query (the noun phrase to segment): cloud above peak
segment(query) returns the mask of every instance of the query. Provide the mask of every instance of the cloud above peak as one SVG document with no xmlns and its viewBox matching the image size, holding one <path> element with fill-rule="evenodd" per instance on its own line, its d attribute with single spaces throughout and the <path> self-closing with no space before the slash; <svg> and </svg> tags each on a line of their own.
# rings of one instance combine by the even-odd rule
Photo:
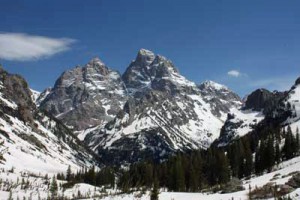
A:
<svg viewBox="0 0 300 200">
<path fill-rule="evenodd" d="M 54 38 L 42 36 L 25 34 L 26 33 L 0 33 L 0 59 L 12 61 L 25 61 L 36 60 L 50 57 L 56 54 L 69 50 L 71 46 L 76 40 L 68 38 Z"/>
<path fill-rule="evenodd" d="M 227 75 L 233 77 L 237 77 L 241 76 L 241 73 L 237 70 L 231 70 L 227 72 Z"/>
</svg>

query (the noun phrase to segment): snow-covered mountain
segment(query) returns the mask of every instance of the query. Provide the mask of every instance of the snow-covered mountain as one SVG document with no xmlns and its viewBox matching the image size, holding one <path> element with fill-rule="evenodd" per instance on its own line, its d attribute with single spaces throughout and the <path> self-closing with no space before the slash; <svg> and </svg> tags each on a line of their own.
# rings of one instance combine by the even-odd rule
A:
<svg viewBox="0 0 300 200">
<path fill-rule="evenodd" d="M 47 96 L 51 93 L 52 89 L 51 87 L 50 87 L 46 89 L 42 92 L 40 92 L 32 90 L 30 91 L 34 91 L 33 93 L 37 94 L 32 97 L 34 97 L 33 100 L 38 108 L 39 107 L 40 107 L 41 102 L 43 102 Z"/>
<path fill-rule="evenodd" d="M 90 133 L 85 132 L 85 142 L 95 151 L 105 158 L 111 159 L 113 157 L 115 162 L 124 161 L 132 162 L 151 157 L 157 159 L 163 158 L 177 151 L 183 151 L 193 149 L 206 148 L 218 137 L 227 112 L 231 109 L 239 107 L 241 104 L 240 98 L 227 88 L 216 83 L 211 84 L 205 83 L 199 86 L 183 77 L 178 71 L 171 61 L 164 57 L 147 50 L 141 49 L 138 54 L 135 60 L 131 63 L 122 77 L 127 89 L 129 92 L 128 98 L 123 109 L 118 113 L 114 119 L 105 125 L 105 127 L 91 129 Z"/>
<path fill-rule="evenodd" d="M 225 121 L 227 116 L 227 113 L 230 113 L 232 109 L 240 108 L 242 106 L 242 102 L 239 96 L 235 93 L 225 86 L 212 81 L 206 81 L 204 82 L 198 86 L 203 97 L 204 101 L 206 101 L 209 105 L 210 103 L 211 112 L 216 116 L 220 118 Z"/>
<path fill-rule="evenodd" d="M 32 97 L 38 106 L 60 119 L 65 125 L 74 130 L 79 139 L 83 141 L 95 152 L 107 159 L 114 158 L 114 162 L 125 161 L 132 162 L 151 157 L 157 159 L 163 158 L 177 151 L 184 151 L 192 149 L 206 148 L 216 140 L 221 145 L 226 145 L 236 138 L 245 135 L 255 129 L 256 125 L 267 120 L 272 122 L 280 119 L 282 124 L 293 124 L 298 122 L 298 86 L 300 81 L 297 79 L 295 86 L 288 92 L 273 92 L 263 89 L 259 89 L 253 92 L 242 102 L 239 96 L 223 85 L 210 81 L 206 81 L 198 85 L 182 76 L 172 62 L 164 56 L 158 55 L 146 49 L 141 49 L 122 75 L 106 66 L 99 58 L 95 58 L 82 67 L 78 66 L 63 73 L 58 79 L 53 87 L 46 90 L 38 96 L 34 94 Z"/>
<path fill-rule="evenodd" d="M 66 71 L 59 77 L 54 86 L 48 93 L 46 97 L 40 102 L 40 108 L 44 109 L 63 121 L 68 127 L 78 131 L 97 125 L 106 123 L 114 118 L 117 113 L 123 106 L 126 99 L 125 90 L 120 74 L 117 72 L 108 68 L 99 58 L 95 58 L 83 67 L 78 66 L 70 70 Z"/>
<path fill-rule="evenodd" d="M 300 127 L 300 78 L 298 78 L 295 82 L 295 83 L 288 92 L 286 96 L 283 100 L 281 104 L 280 103 L 281 107 L 274 112 L 273 115 L 279 117 L 283 120 L 282 124 L 285 126 L 290 125 L 295 133 L 298 127 L 299 129 Z M 280 110 L 284 110 L 286 112 L 280 112 Z"/>
<path fill-rule="evenodd" d="M 236 110 L 232 110 L 228 115 L 227 119 L 223 126 L 221 131 L 220 136 L 217 140 L 218 145 L 222 146 L 226 145 L 236 138 L 241 137 L 249 133 L 255 129 L 259 124 L 262 126 L 270 125 L 270 124 L 282 126 L 282 127 L 291 125 L 295 131 L 299 125 L 298 121 L 297 108 L 300 97 L 298 93 L 299 83 L 298 79 L 293 87 L 289 91 L 285 92 L 281 92 L 275 91 L 271 92 L 265 89 L 258 89 L 253 92 L 245 98 L 245 101 L 241 109 Z"/>
<path fill-rule="evenodd" d="M 69 165 L 76 169 L 95 164 L 95 159 L 86 148 L 82 146 L 78 139 L 73 135 L 71 131 L 67 128 L 59 121 L 40 111 L 35 105 L 33 101 L 35 94 L 29 89 L 25 80 L 21 76 L 9 74 L 0 67 L 0 156 L 0 167 L 8 169 L 14 168 L 23 171 L 27 171 L 37 173 L 42 172 L 46 173 L 64 171 Z"/>
</svg>

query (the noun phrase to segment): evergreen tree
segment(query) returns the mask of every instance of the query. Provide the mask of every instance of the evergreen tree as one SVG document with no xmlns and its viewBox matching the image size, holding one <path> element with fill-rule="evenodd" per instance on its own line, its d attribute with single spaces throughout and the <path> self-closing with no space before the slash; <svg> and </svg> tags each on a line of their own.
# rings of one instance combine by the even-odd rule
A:
<svg viewBox="0 0 300 200">
<path fill-rule="evenodd" d="M 118 185 L 121 189 L 123 192 L 128 193 L 130 189 L 130 176 L 128 171 L 124 171 L 123 170 L 122 175 L 119 180 Z"/>
<path fill-rule="evenodd" d="M 285 141 L 283 149 L 283 154 L 285 159 L 291 159 L 294 155 L 293 150 L 294 152 L 295 146 L 294 148 L 295 142 L 294 144 L 292 132 L 290 126 L 288 126 L 287 131 L 285 135 Z"/>
<path fill-rule="evenodd" d="M 190 163 L 189 170 L 187 170 L 187 182 L 186 186 L 188 191 L 195 192 L 197 189 L 199 184 L 198 183 L 198 176 L 197 178 L 196 173 L 192 163 Z"/>
<path fill-rule="evenodd" d="M 278 143 L 277 141 L 275 148 L 275 158 L 276 164 L 279 164 L 281 160 L 281 153 L 280 148 Z"/>
<path fill-rule="evenodd" d="M 204 180 L 203 163 L 203 159 L 200 151 L 197 151 L 193 157 L 192 156 L 192 160 L 194 171 L 195 183 L 194 181 L 195 187 L 196 188 L 192 187 L 192 190 L 198 191 L 203 188 L 202 187 L 204 184 Z"/>
<path fill-rule="evenodd" d="M 267 145 L 265 150 L 263 154 L 264 154 L 262 160 L 263 158 L 264 164 L 263 168 L 268 170 L 270 172 L 272 167 L 275 163 L 275 153 L 274 144 L 274 140 L 272 136 L 270 136 L 267 141 Z"/>
<path fill-rule="evenodd" d="M 245 137 L 242 141 L 243 142 L 243 146 L 244 150 L 243 149 L 244 155 L 244 157 L 242 161 L 243 166 L 242 169 L 242 177 L 247 177 L 251 175 L 253 168 L 253 159 L 252 152 L 250 146 L 249 137 Z"/>
<path fill-rule="evenodd" d="M 296 155 L 299 155 L 300 143 L 300 139 L 299 130 L 297 126 L 296 133 L 296 150 L 295 148 L 296 152 Z"/>
<path fill-rule="evenodd" d="M 185 179 L 184 172 L 181 160 L 181 156 L 180 155 L 176 157 L 174 161 L 175 162 L 171 169 L 171 180 L 170 178 L 171 186 L 171 190 L 176 191 L 185 191 Z"/>
<path fill-rule="evenodd" d="M 8 200 L 13 200 L 12 195 L 12 189 L 11 191 L 10 189 L 9 194 Z"/>
<path fill-rule="evenodd" d="M 239 146 L 237 142 L 234 142 L 233 144 L 229 146 L 228 152 L 228 156 L 230 163 L 232 176 L 234 177 L 238 177 L 239 176 L 240 162 L 241 161 L 240 156 Z"/>
<path fill-rule="evenodd" d="M 256 149 L 255 158 L 255 173 L 257 174 L 261 173 L 261 145 L 260 143 Z"/>
<path fill-rule="evenodd" d="M 69 164 L 66 174 L 66 179 L 69 183 L 71 181 L 72 177 L 71 167 Z"/>
<path fill-rule="evenodd" d="M 150 188 L 153 182 L 153 167 L 151 163 L 145 163 L 143 167 L 142 165 L 142 173 L 144 177 L 143 178 L 143 183 L 144 181 L 143 185 L 144 185 L 149 188 L 149 186 Z"/>
<path fill-rule="evenodd" d="M 229 167 L 228 161 L 226 155 L 225 157 L 225 153 L 222 151 L 218 151 L 217 154 L 217 158 L 216 167 L 217 171 L 214 173 L 217 173 L 217 179 L 218 183 L 222 184 L 228 182 L 230 178 Z"/>
<path fill-rule="evenodd" d="M 53 176 L 52 181 L 50 186 L 51 198 L 54 199 L 55 199 L 57 195 L 58 187 L 57 182 L 55 176 Z"/>
<path fill-rule="evenodd" d="M 158 200 L 159 198 L 159 184 L 157 178 L 155 178 L 152 190 L 150 196 L 150 200 Z"/>
<path fill-rule="evenodd" d="M 95 168 L 94 166 L 85 173 L 84 182 L 87 183 L 94 185 L 96 184 L 96 179 Z"/>
</svg>

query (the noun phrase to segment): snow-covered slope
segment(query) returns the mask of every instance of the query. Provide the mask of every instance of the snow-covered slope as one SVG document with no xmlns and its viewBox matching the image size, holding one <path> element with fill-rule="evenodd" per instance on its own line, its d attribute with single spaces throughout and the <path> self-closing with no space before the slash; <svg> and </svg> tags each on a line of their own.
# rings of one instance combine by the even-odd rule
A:
<svg viewBox="0 0 300 200">
<path fill-rule="evenodd" d="M 254 111 L 251 109 L 246 110 L 240 109 L 233 109 L 228 115 L 226 120 L 222 128 L 220 133 L 220 137 L 216 140 L 219 146 L 225 146 L 233 140 L 239 137 L 241 137 L 251 132 L 259 122 L 261 122 L 264 118 L 265 117 L 263 113 L 258 111 Z"/>
<path fill-rule="evenodd" d="M 36 97 L 34 100 L 35 103 L 38 108 L 40 105 L 51 92 L 52 88 L 51 87 L 46 89 L 42 92 L 38 92 L 38 96 L 37 94 Z"/>
<path fill-rule="evenodd" d="M 286 107 L 290 110 L 290 114 L 287 119 L 282 123 L 285 125 L 290 125 L 293 131 L 296 132 L 296 130 L 300 128 L 300 78 L 298 78 L 295 83 L 294 85 L 288 93 L 287 97 L 284 99 L 284 103 Z"/>
<path fill-rule="evenodd" d="M 95 164 L 94 158 L 89 153 L 79 142 L 77 138 L 60 122 L 48 116 L 37 109 L 32 99 L 32 93 L 23 78 L 17 75 L 13 75 L 9 74 L 0 68 L 0 151 L 1 155 L 0 162 L 0 167 L 8 169 L 14 168 L 18 170 L 32 172 L 36 173 L 43 172 L 47 173 L 52 172 L 64 171 L 70 164 L 74 169 L 80 169 L 81 167 L 88 166 Z"/>
<path fill-rule="evenodd" d="M 279 105 L 282 100 L 286 94 L 285 92 L 276 92 L 278 91 L 271 92 L 265 89 L 257 89 L 246 97 L 244 103 L 238 110 L 234 108 L 228 113 L 227 118 L 221 131 L 220 136 L 217 140 L 218 145 L 222 146 L 226 145 L 236 138 L 241 137 L 251 132 L 261 122 L 267 117 L 271 116 L 274 111 Z"/>
<path fill-rule="evenodd" d="M 198 86 L 203 97 L 204 101 L 210 104 L 211 112 L 216 116 L 220 118 L 224 121 L 225 121 L 227 117 L 227 113 L 233 112 L 232 109 L 240 108 L 242 106 L 242 102 L 239 96 L 233 92 L 227 87 L 218 83 L 211 81 L 205 81 Z"/>
<path fill-rule="evenodd" d="M 249 188 L 255 189 L 257 187 L 261 187 L 267 184 L 276 184 L 278 186 L 285 183 L 297 172 L 299 172 L 300 164 L 300 157 L 296 157 L 296 158 L 286 161 L 275 167 L 273 171 L 269 173 L 266 173 L 260 176 L 255 176 L 243 181 L 244 190 L 237 192 L 223 194 L 218 192 L 214 193 L 195 193 L 173 192 L 168 192 L 161 189 L 159 196 L 159 200 L 229 200 L 233 199 L 244 200 L 248 200 Z M 30 177 L 30 174 L 22 173 L 16 170 L 13 172 L 5 170 L 4 171 L 0 170 L 0 179 L 3 180 L 0 184 L 0 199 L 4 200 L 8 199 L 10 190 L 14 199 L 23 199 L 23 197 L 30 198 L 34 200 L 45 199 L 49 196 L 49 190 L 48 183 L 51 182 L 50 175 L 47 180 L 43 174 L 40 175 L 36 174 Z M 150 199 L 150 191 L 141 191 L 133 192 L 129 194 L 125 193 L 120 194 L 120 191 L 112 188 L 108 189 L 97 187 L 82 183 L 76 184 L 72 187 L 65 190 L 60 185 L 66 181 L 58 181 L 58 195 L 69 198 L 91 200 L 95 199 L 102 200 L 131 200 L 135 199 L 146 200 Z M 298 200 L 300 195 L 300 190 L 299 188 L 286 195 L 293 200 Z M 23 188 L 24 184 L 21 183 L 22 178 L 29 182 L 29 186 L 25 189 Z M 80 194 L 81 198 L 77 195 Z M 273 198 L 269 199 L 273 200 Z"/>
<path fill-rule="evenodd" d="M 33 102 L 36 103 L 39 98 L 39 97 L 41 93 L 35 90 L 31 89 L 30 90 L 32 94 L 31 97 Z"/>
</svg>

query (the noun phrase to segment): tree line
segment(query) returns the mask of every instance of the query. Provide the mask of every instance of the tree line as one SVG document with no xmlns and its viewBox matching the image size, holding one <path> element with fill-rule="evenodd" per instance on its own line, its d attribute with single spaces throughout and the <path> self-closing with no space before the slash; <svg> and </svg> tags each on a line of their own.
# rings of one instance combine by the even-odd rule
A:
<svg viewBox="0 0 300 200">
<path fill-rule="evenodd" d="M 150 161 L 143 162 L 131 165 L 129 170 L 124 170 L 119 173 L 118 187 L 126 192 L 131 188 L 140 188 L 142 187 L 151 188 L 157 180 L 160 188 L 165 188 L 169 191 L 178 191 L 193 192 L 198 191 L 218 185 L 224 185 L 234 177 L 241 179 L 249 177 L 253 174 L 259 175 L 265 172 L 270 172 L 275 165 L 299 155 L 299 129 L 293 134 L 290 126 L 285 129 L 269 126 L 254 131 L 253 133 L 235 140 L 229 145 L 225 147 L 220 147 L 213 145 L 206 150 L 192 151 L 188 153 L 180 153 L 161 163 L 154 163 Z"/>
<path fill-rule="evenodd" d="M 103 168 L 100 170 L 95 170 L 95 167 L 89 168 L 91 169 L 84 168 L 76 172 L 72 172 L 70 166 L 69 166 L 65 174 L 61 173 L 57 174 L 57 179 L 60 180 L 65 180 L 68 182 L 63 185 L 64 188 L 72 187 L 74 184 L 79 183 L 85 183 L 96 186 L 106 186 L 109 188 L 113 188 L 115 184 L 115 179 L 116 175 L 115 170 L 114 168 L 108 167 Z"/>
<path fill-rule="evenodd" d="M 253 131 L 253 132 L 235 140 L 230 144 L 224 147 L 220 147 L 213 145 L 209 148 L 205 150 L 199 150 L 183 153 L 179 153 L 160 163 L 152 161 L 147 161 L 131 164 L 127 169 L 107 167 L 100 170 L 96 171 L 94 167 L 90 169 L 83 169 L 73 174 L 69 166 L 66 175 L 58 174 L 56 179 L 67 180 L 67 184 L 86 183 L 97 186 L 101 186 L 105 185 L 108 187 L 113 188 L 116 184 L 118 188 L 124 192 L 128 192 L 132 189 L 146 189 L 155 188 L 157 194 L 157 188 L 163 188 L 169 191 L 192 192 L 198 191 L 218 185 L 223 185 L 227 183 L 234 177 L 241 179 L 249 177 L 253 174 L 259 175 L 265 172 L 271 171 L 274 166 L 285 160 L 287 160 L 299 155 L 300 144 L 299 143 L 299 129 L 294 134 L 289 126 L 285 130 L 278 126 L 264 126 Z"/>
</svg>

